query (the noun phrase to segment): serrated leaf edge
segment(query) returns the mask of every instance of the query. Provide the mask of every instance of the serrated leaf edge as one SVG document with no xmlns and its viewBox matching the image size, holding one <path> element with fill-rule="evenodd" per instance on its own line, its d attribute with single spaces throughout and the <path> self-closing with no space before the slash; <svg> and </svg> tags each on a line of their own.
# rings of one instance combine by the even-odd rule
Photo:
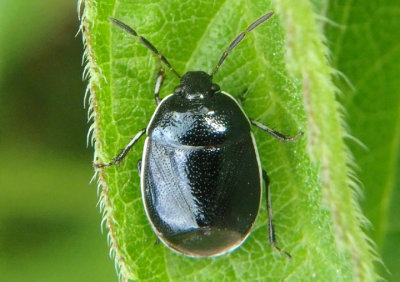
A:
<svg viewBox="0 0 400 282">
<path fill-rule="evenodd" d="M 97 104 L 96 91 L 101 85 L 100 81 L 105 79 L 96 63 L 91 43 L 90 32 L 91 19 L 88 13 L 89 10 L 96 11 L 96 1 L 92 0 L 78 0 L 77 7 L 78 17 L 80 21 L 80 25 L 79 30 L 82 34 L 83 46 L 84 46 L 83 59 L 82 63 L 85 65 L 83 73 L 83 80 L 88 79 L 88 84 L 85 92 L 84 101 L 85 106 L 88 99 L 88 122 L 92 122 L 89 129 L 86 141 L 95 147 L 94 156 L 94 160 L 98 159 L 99 145 L 95 140 L 99 140 L 99 124 L 96 112 Z M 101 227 L 105 226 L 107 230 L 107 241 L 110 248 L 109 256 L 114 259 L 115 267 L 119 281 L 137 280 L 126 261 L 117 240 L 115 225 L 116 223 L 112 208 L 112 204 L 108 195 L 108 186 L 104 174 L 102 170 L 97 170 L 92 178 L 97 180 L 97 192 L 99 196 L 98 205 L 102 216 Z"/>
</svg>

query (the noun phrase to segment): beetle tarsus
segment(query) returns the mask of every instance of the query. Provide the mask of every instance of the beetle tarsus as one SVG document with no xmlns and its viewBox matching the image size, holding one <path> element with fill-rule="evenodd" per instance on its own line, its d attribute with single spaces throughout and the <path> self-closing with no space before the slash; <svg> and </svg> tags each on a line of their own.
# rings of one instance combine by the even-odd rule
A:
<svg viewBox="0 0 400 282">
<path fill-rule="evenodd" d="M 291 137 L 285 137 L 287 138 L 283 141 L 291 141 L 289 142 L 297 140 L 298 138 L 304 134 L 301 130 L 300 132 L 298 132 L 295 136 Z"/>
<path fill-rule="evenodd" d="M 270 242 L 270 244 L 278 253 L 283 254 L 289 259 L 293 258 L 292 257 L 291 254 L 283 250 L 276 246 L 276 242 Z"/>
<path fill-rule="evenodd" d="M 96 168 L 100 168 L 109 167 L 114 165 L 118 165 L 120 162 L 119 160 L 115 160 L 115 158 L 112 162 L 106 163 L 105 164 L 99 163 L 94 163 L 94 167 Z"/>
</svg>

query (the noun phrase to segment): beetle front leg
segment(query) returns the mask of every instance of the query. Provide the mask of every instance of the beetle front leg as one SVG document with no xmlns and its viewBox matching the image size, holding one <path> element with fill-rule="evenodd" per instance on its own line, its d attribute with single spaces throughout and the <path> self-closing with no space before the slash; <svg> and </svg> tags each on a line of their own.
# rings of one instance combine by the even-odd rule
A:
<svg viewBox="0 0 400 282">
<path fill-rule="evenodd" d="M 166 76 L 164 69 L 162 68 L 161 61 L 159 61 L 159 72 L 158 70 L 155 86 L 155 90 L 154 95 L 155 101 L 157 105 L 161 102 L 161 100 L 159 96 L 160 91 L 163 84 L 164 80 Z"/>
<path fill-rule="evenodd" d="M 254 120 L 251 120 L 251 124 L 261 129 L 262 130 L 267 132 L 280 141 L 286 141 L 284 142 L 290 141 L 294 141 L 304 133 L 301 131 L 294 136 L 293 137 L 289 137 L 279 132 L 274 130 L 259 122 Z"/>
<path fill-rule="evenodd" d="M 276 249 L 279 253 L 284 253 L 290 260 L 291 256 L 290 254 L 286 252 L 281 250 L 277 245 L 275 236 L 275 232 L 273 223 L 272 208 L 271 204 L 270 183 L 269 178 L 265 170 L 262 170 L 262 174 L 264 182 L 265 182 L 266 196 L 267 205 L 268 217 L 268 232 L 269 242 L 272 247 Z"/>
<path fill-rule="evenodd" d="M 245 88 L 237 98 L 238 99 L 236 99 L 238 103 L 242 106 L 244 103 L 247 97 L 248 92 L 248 88 Z"/>
<path fill-rule="evenodd" d="M 94 164 L 95 169 L 96 168 L 100 168 L 107 167 L 118 164 L 124 159 L 130 150 L 140 138 L 141 137 L 142 137 L 144 133 L 145 135 L 146 129 L 142 129 L 135 135 L 127 145 L 111 162 L 103 164 L 97 163 Z"/>
</svg>

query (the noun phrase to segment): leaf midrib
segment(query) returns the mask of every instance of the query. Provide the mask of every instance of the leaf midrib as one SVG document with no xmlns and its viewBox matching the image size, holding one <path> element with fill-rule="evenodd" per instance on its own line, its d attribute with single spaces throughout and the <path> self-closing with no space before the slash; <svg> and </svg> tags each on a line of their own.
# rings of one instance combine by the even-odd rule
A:
<svg viewBox="0 0 400 282">
<path fill-rule="evenodd" d="M 205 37 L 205 36 L 217 17 L 217 16 L 223 8 L 228 1 L 227 0 L 223 0 L 225 1 L 220 5 L 219 9 L 218 9 L 210 20 L 208 24 L 199 38 L 199 39 L 196 44 L 196 45 L 192 50 L 191 54 L 189 55 L 186 63 L 184 68 L 186 72 L 187 71 L 193 59 L 194 59 L 197 52 L 197 51 L 201 45 L 200 43 L 202 42 Z"/>
</svg>

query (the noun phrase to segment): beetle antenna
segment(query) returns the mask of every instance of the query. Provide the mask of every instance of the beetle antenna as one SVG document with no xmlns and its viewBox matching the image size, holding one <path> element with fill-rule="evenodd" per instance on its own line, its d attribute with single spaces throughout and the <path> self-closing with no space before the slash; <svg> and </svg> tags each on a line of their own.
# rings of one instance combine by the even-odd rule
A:
<svg viewBox="0 0 400 282">
<path fill-rule="evenodd" d="M 114 24 L 130 34 L 138 38 L 141 43 L 150 50 L 157 55 L 159 61 L 164 63 L 178 78 L 182 78 L 181 77 L 177 72 L 171 65 L 161 52 L 159 52 L 155 46 L 150 43 L 147 39 L 142 36 L 137 34 L 137 32 L 127 25 L 118 20 L 114 18 L 109 18 L 110 22 Z"/>
<path fill-rule="evenodd" d="M 264 15 L 248 26 L 246 30 L 240 34 L 232 41 L 227 50 L 224 51 L 217 64 L 210 76 L 213 77 L 226 58 L 229 54 L 230 50 L 231 51 L 242 41 L 246 34 L 267 20 L 273 15 L 273 11 Z"/>
</svg>

